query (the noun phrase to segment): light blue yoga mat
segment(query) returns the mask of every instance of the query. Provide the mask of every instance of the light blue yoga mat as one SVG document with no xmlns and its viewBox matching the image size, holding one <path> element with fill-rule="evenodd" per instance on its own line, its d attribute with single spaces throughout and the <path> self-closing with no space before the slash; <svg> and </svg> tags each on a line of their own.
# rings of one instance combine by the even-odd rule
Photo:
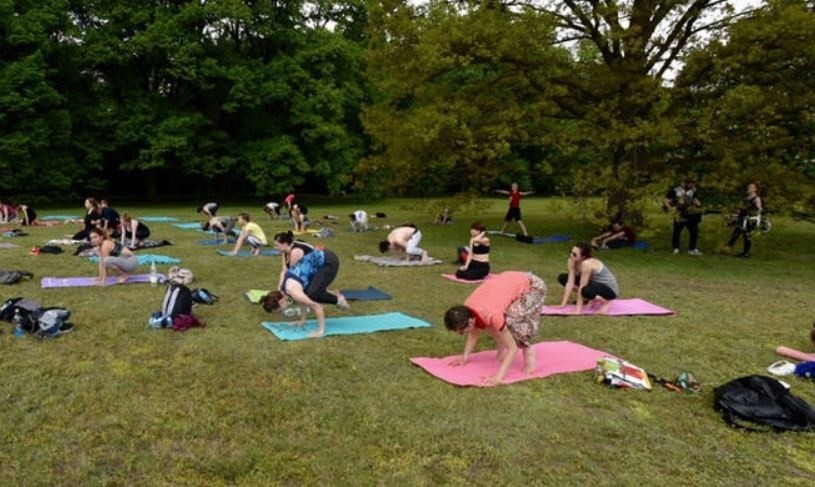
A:
<svg viewBox="0 0 815 487">
<path fill-rule="evenodd" d="M 143 216 L 137 219 L 147 222 L 175 222 L 180 219 L 175 217 L 159 216 Z"/>
<path fill-rule="evenodd" d="M 191 222 L 187 223 L 174 223 L 171 225 L 177 228 L 184 229 L 201 230 L 201 223 L 194 222 Z"/>
<path fill-rule="evenodd" d="M 150 265 L 153 261 L 157 264 L 180 264 L 181 260 L 177 258 L 170 257 L 165 255 L 149 254 L 140 254 L 137 256 L 139 265 Z M 99 263 L 99 256 L 90 256 L 89 259 L 90 263 Z"/>
<path fill-rule="evenodd" d="M 216 252 L 220 255 L 230 257 L 248 257 L 252 256 L 251 250 L 239 250 L 236 256 L 231 255 L 231 251 L 223 250 L 217 250 Z M 260 251 L 260 256 L 276 256 L 281 255 L 279 251 L 275 249 L 264 249 Z"/>
<path fill-rule="evenodd" d="M 69 220 L 78 219 L 81 217 L 74 215 L 46 215 L 48 216 L 39 217 L 38 219 L 46 221 L 51 220 Z"/>
<path fill-rule="evenodd" d="M 391 330 L 415 328 L 420 327 L 431 327 L 430 323 L 414 317 L 398 312 L 392 312 L 383 314 L 349 317 L 332 317 L 326 318 L 326 328 L 324 336 L 357 334 Z M 307 320 L 304 327 L 294 327 L 285 322 L 263 322 L 261 325 L 281 340 L 301 340 L 311 338 L 307 335 L 317 329 L 317 321 L 313 320 Z"/>
<path fill-rule="evenodd" d="M 199 240 L 198 243 L 200 245 L 221 245 L 225 243 L 222 240 L 212 239 L 209 240 Z M 235 245 L 236 241 L 237 240 L 231 239 L 226 242 L 226 244 L 230 244 Z"/>
</svg>

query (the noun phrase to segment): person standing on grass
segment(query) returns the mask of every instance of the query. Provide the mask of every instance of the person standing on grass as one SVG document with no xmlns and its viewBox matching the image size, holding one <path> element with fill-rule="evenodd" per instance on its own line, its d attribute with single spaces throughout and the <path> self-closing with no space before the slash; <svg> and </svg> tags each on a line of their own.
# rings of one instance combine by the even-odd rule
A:
<svg viewBox="0 0 815 487">
<path fill-rule="evenodd" d="M 680 238 L 682 229 L 687 227 L 689 235 L 689 255 L 698 256 L 704 255 L 697 249 L 699 229 L 703 211 L 698 195 L 697 185 L 695 180 L 687 178 L 683 183 L 671 189 L 666 193 L 663 203 L 663 209 L 667 212 L 672 212 L 674 216 L 671 242 L 674 254 L 680 254 Z"/>
<path fill-rule="evenodd" d="M 515 221 L 520 227 L 524 236 L 528 235 L 527 230 L 522 220 L 521 210 L 520 205 L 521 197 L 530 195 L 534 193 L 533 191 L 520 192 L 518 183 L 512 182 L 510 191 L 497 189 L 493 192 L 508 195 L 509 199 L 509 207 L 507 212 L 500 232 L 504 233 L 511 221 Z"/>
<path fill-rule="evenodd" d="M 422 262 L 428 260 L 428 255 L 426 251 L 419 247 L 422 237 L 422 233 L 415 225 L 411 223 L 394 228 L 389 234 L 387 238 L 379 243 L 379 249 L 382 254 L 390 250 L 395 250 L 404 251 L 406 260 L 410 260 L 412 256 L 419 256 Z"/>
<path fill-rule="evenodd" d="M 467 280 L 480 280 L 485 278 L 490 272 L 489 256 L 490 246 L 490 240 L 486 233 L 486 226 L 477 222 L 471 225 L 470 232 L 471 237 L 467 250 L 467 254 L 464 264 L 459 268 L 455 274 L 457 278 Z"/>
<path fill-rule="evenodd" d="M 482 385 L 496 385 L 502 382 L 519 349 L 523 350 L 524 372 L 528 374 L 533 372 L 536 364 L 534 352 L 530 349 L 532 338 L 538 333 L 541 317 L 541 313 L 547 290 L 544 280 L 529 272 L 508 271 L 499 274 L 483 283 L 465 300 L 464 304 L 449 308 L 445 314 L 445 325 L 448 330 L 467 335 L 463 355 L 450 360 L 448 364 L 452 366 L 461 366 L 466 364 L 477 343 L 481 330 L 492 336 L 496 344 L 496 357 L 500 365 L 497 372 L 492 376 L 482 378 Z"/>
<path fill-rule="evenodd" d="M 580 314 L 585 300 L 589 302 L 596 301 L 602 303 L 596 314 L 605 314 L 608 310 L 611 301 L 619 297 L 619 286 L 615 277 L 601 261 L 592 256 L 592 247 L 587 243 L 578 243 L 571 249 L 567 263 L 568 273 L 559 274 L 558 280 L 564 287 L 564 292 L 561 304 L 554 307 L 564 307 L 574 291 L 576 295 L 576 305 L 575 314 Z"/>
<path fill-rule="evenodd" d="M 330 291 L 327 289 L 337 275 L 339 267 L 339 258 L 331 251 L 326 249 L 320 250 L 316 249 L 304 256 L 284 272 L 278 291 L 271 292 L 262 298 L 261 303 L 264 309 L 268 312 L 286 309 L 289 297 L 300 305 L 300 319 L 290 324 L 294 326 L 304 326 L 308 308 L 313 310 L 318 322 L 318 329 L 308 335 L 312 337 L 319 337 L 325 334 L 325 315 L 323 303 L 335 304 L 346 309 L 350 307 L 342 293 Z"/>
<path fill-rule="evenodd" d="M 106 231 L 98 227 L 95 227 L 89 231 L 89 237 L 92 244 L 96 247 L 99 258 L 99 276 L 96 283 L 101 286 L 106 286 L 107 270 L 112 270 L 119 275 L 117 279 L 118 284 L 126 282 L 129 276 L 136 268 L 138 264 L 138 258 L 127 248 L 119 242 L 115 242 L 109 239 Z"/>
<path fill-rule="evenodd" d="M 741 207 L 737 214 L 731 216 L 731 220 L 735 221 L 735 226 L 731 235 L 727 243 L 728 247 L 732 247 L 735 243 L 739 236 L 743 236 L 743 251 L 736 257 L 745 258 L 749 257 L 752 245 L 752 232 L 758 228 L 761 216 L 764 208 L 762 199 L 759 193 L 759 185 L 756 181 L 748 184 L 746 194 Z"/>
<path fill-rule="evenodd" d="M 252 247 L 252 255 L 259 255 L 261 248 L 268 245 L 266 236 L 261 227 L 257 223 L 252 222 L 248 213 L 241 213 L 238 218 L 238 223 L 242 230 L 238 237 L 234 248 L 230 255 L 236 255 L 245 241 Z"/>
</svg>

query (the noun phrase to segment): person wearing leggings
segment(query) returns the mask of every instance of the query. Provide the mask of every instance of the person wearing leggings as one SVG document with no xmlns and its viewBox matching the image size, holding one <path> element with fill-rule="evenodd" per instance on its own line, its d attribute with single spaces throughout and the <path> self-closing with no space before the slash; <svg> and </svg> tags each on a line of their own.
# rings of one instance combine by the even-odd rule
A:
<svg viewBox="0 0 815 487">
<path fill-rule="evenodd" d="M 570 298 L 573 291 L 577 293 L 575 314 L 580 314 L 585 301 L 590 302 L 597 302 L 601 304 L 596 314 L 606 314 L 611 301 L 619 297 L 619 286 L 615 277 L 603 263 L 592 255 L 592 247 L 587 243 L 578 243 L 571 249 L 567 263 L 568 273 L 559 274 L 558 280 L 564 287 L 564 295 L 561 303 L 558 307 L 564 307 Z"/>
</svg>

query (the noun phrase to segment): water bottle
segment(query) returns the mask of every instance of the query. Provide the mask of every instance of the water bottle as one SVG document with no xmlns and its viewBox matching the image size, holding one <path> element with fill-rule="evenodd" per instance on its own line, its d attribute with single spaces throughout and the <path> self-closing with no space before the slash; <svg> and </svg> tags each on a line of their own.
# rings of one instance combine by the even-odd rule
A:
<svg viewBox="0 0 815 487">
<path fill-rule="evenodd" d="M 22 327 L 22 323 L 23 319 L 18 310 L 16 310 L 12 322 L 14 325 L 14 329 L 13 336 L 17 337 L 21 337 L 25 335 L 25 331 Z"/>
<path fill-rule="evenodd" d="M 149 278 L 151 286 L 156 287 L 158 283 L 159 279 L 158 273 L 156 267 L 155 261 L 152 261 L 151 264 L 150 270 L 150 274 Z"/>
</svg>

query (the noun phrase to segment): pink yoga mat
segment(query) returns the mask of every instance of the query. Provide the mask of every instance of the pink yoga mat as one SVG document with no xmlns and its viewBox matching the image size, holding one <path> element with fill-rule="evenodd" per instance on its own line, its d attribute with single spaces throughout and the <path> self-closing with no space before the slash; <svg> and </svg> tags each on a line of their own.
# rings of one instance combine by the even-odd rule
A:
<svg viewBox="0 0 815 487">
<path fill-rule="evenodd" d="M 597 360 L 610 354 L 568 341 L 557 341 L 555 342 L 540 342 L 531 347 L 536 353 L 536 369 L 529 376 L 523 372 L 523 355 L 520 350 L 503 381 L 506 384 L 563 373 L 586 371 L 595 369 Z M 456 356 L 441 358 L 417 357 L 409 359 L 413 363 L 421 367 L 432 375 L 446 382 L 461 386 L 481 386 L 482 378 L 492 376 L 499 368 L 495 350 L 489 350 L 471 355 L 467 364 L 463 366 L 451 366 L 447 363 Z"/>
<path fill-rule="evenodd" d="M 783 346 L 779 346 L 776 350 L 777 354 L 798 360 L 805 361 L 815 361 L 815 354 L 810 354 Z"/>
<path fill-rule="evenodd" d="M 444 278 L 456 282 L 468 284 L 476 284 L 481 283 L 487 280 L 492 278 L 495 274 L 489 273 L 484 279 L 478 280 L 466 280 L 458 278 L 453 274 L 440 274 Z"/>
<path fill-rule="evenodd" d="M 638 298 L 632 299 L 617 299 L 612 301 L 607 312 L 607 316 L 659 315 L 675 315 L 676 312 L 659 306 Z M 562 308 L 556 308 L 549 306 L 544 306 L 540 313 L 544 315 L 563 316 L 574 315 L 575 305 L 569 304 Z M 592 303 L 583 307 L 580 315 L 596 315 L 600 305 L 596 303 Z"/>
<path fill-rule="evenodd" d="M 41 288 L 66 287 L 84 287 L 96 285 L 96 277 L 45 277 L 41 279 Z M 143 283 L 150 283 L 150 274 L 137 274 L 135 275 L 130 275 L 127 281 L 122 284 Z M 106 285 L 113 285 L 117 284 L 117 276 L 111 276 L 106 279 Z M 159 273 L 159 282 L 163 282 L 167 279 L 165 275 Z"/>
</svg>

